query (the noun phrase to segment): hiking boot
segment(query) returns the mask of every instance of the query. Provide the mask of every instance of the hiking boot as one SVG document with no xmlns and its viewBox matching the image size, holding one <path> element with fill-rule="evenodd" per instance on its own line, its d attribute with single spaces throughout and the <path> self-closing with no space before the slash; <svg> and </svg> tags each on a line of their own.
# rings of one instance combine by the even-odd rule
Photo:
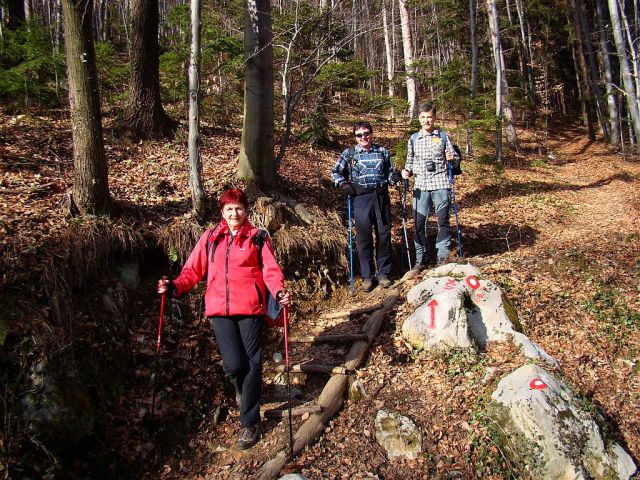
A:
<svg viewBox="0 0 640 480">
<path fill-rule="evenodd" d="M 255 445 L 260 438 L 261 432 L 261 426 L 259 422 L 258 424 L 248 427 L 244 427 L 237 441 L 237 445 L 240 450 L 245 450 Z"/>
<path fill-rule="evenodd" d="M 372 279 L 366 278 L 368 279 L 364 279 L 362 286 L 362 291 L 365 292 L 370 292 L 372 291 L 374 287 L 374 283 Z"/>
<path fill-rule="evenodd" d="M 240 407 L 242 395 L 241 394 L 236 392 L 235 397 L 237 408 L 239 409 Z"/>
<path fill-rule="evenodd" d="M 426 264 L 418 263 L 416 264 L 415 264 L 411 270 L 416 272 L 420 272 L 424 270 L 427 266 Z"/>
<path fill-rule="evenodd" d="M 386 275 L 379 275 L 378 278 L 378 284 L 383 288 L 388 288 L 391 284 L 392 283 Z"/>
<path fill-rule="evenodd" d="M 445 265 L 449 263 L 449 259 L 447 258 L 439 258 L 437 261 L 436 267 L 441 267 L 439 266 Z"/>
</svg>

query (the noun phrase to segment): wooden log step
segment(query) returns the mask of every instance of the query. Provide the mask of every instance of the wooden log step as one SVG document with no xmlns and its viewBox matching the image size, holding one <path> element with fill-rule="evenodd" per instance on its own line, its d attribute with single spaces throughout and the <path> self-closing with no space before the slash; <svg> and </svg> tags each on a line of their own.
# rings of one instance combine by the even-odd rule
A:
<svg viewBox="0 0 640 480">
<path fill-rule="evenodd" d="M 292 407 L 292 416 L 301 416 L 306 413 L 313 414 L 322 412 L 322 407 L 314 402 L 310 402 L 305 404 Z M 264 416 L 268 418 L 276 419 L 283 418 L 288 418 L 288 408 L 283 408 L 281 409 L 268 409 L 264 411 Z"/>
<path fill-rule="evenodd" d="M 291 366 L 290 373 L 315 373 L 330 374 L 347 375 L 353 373 L 353 371 L 348 369 L 343 366 L 335 366 L 319 364 L 313 364 L 306 363 L 302 364 L 298 364 Z M 278 365 L 276 368 L 276 372 L 285 372 L 286 370 L 285 365 Z"/>
<path fill-rule="evenodd" d="M 289 341 L 293 343 L 338 343 L 358 341 L 364 340 L 364 341 L 368 340 L 367 334 L 363 333 L 348 333 L 344 334 L 329 334 L 313 336 L 314 335 L 306 336 L 294 336 L 289 338 Z"/>
<path fill-rule="evenodd" d="M 333 319 L 347 317 L 355 316 L 361 314 L 368 313 L 379 309 L 383 307 L 383 302 L 379 302 L 369 306 L 346 310 L 341 310 L 327 313 L 320 315 L 319 319 Z"/>
</svg>

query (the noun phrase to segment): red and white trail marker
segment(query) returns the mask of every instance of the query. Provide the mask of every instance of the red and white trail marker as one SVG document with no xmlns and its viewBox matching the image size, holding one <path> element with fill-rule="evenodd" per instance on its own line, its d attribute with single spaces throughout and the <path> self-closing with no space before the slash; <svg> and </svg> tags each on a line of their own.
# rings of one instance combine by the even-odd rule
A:
<svg viewBox="0 0 640 480">
<path fill-rule="evenodd" d="M 544 381 L 537 377 L 533 379 L 532 379 L 529 385 L 531 389 L 535 390 L 539 390 L 546 389 L 548 386 Z"/>
<path fill-rule="evenodd" d="M 480 283 L 477 277 L 472 275 L 467 277 L 466 278 L 465 280 L 467 284 L 472 290 L 476 290 L 480 288 Z"/>
</svg>

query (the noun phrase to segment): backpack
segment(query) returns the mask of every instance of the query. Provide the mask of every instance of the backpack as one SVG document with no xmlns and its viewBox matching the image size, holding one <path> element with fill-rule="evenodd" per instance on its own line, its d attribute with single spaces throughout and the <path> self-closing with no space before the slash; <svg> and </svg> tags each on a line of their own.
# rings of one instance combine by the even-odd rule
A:
<svg viewBox="0 0 640 480">
<path fill-rule="evenodd" d="M 284 308 L 265 286 L 265 290 L 266 296 L 265 301 L 266 305 L 265 322 L 268 328 L 279 327 L 284 327 Z M 258 247 L 258 260 L 262 265 L 262 249 L 269 233 L 265 230 L 259 229 L 257 234 L 252 239 L 253 243 Z M 210 239 L 217 228 L 212 228 L 209 233 L 206 244 L 208 263 L 213 263 L 215 251 L 217 247 L 217 242 Z"/>
<path fill-rule="evenodd" d="M 451 144 L 455 154 L 455 157 L 452 163 L 451 173 L 455 176 L 462 174 L 461 166 L 462 154 L 459 146 L 455 144 Z M 415 152 L 415 143 L 419 132 L 415 132 L 417 133 L 412 134 L 410 138 L 412 148 Z M 446 144 L 449 140 L 446 134 L 443 130 L 439 130 L 441 140 Z"/>
</svg>

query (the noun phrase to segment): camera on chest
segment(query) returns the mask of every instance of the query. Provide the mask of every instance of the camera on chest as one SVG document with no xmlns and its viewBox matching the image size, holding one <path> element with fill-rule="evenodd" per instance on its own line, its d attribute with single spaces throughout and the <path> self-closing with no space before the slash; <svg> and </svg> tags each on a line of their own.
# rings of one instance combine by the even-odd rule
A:
<svg viewBox="0 0 640 480">
<path fill-rule="evenodd" d="M 434 162 L 432 161 L 427 161 L 426 164 L 426 170 L 429 172 L 435 172 L 436 168 L 436 166 Z"/>
</svg>

